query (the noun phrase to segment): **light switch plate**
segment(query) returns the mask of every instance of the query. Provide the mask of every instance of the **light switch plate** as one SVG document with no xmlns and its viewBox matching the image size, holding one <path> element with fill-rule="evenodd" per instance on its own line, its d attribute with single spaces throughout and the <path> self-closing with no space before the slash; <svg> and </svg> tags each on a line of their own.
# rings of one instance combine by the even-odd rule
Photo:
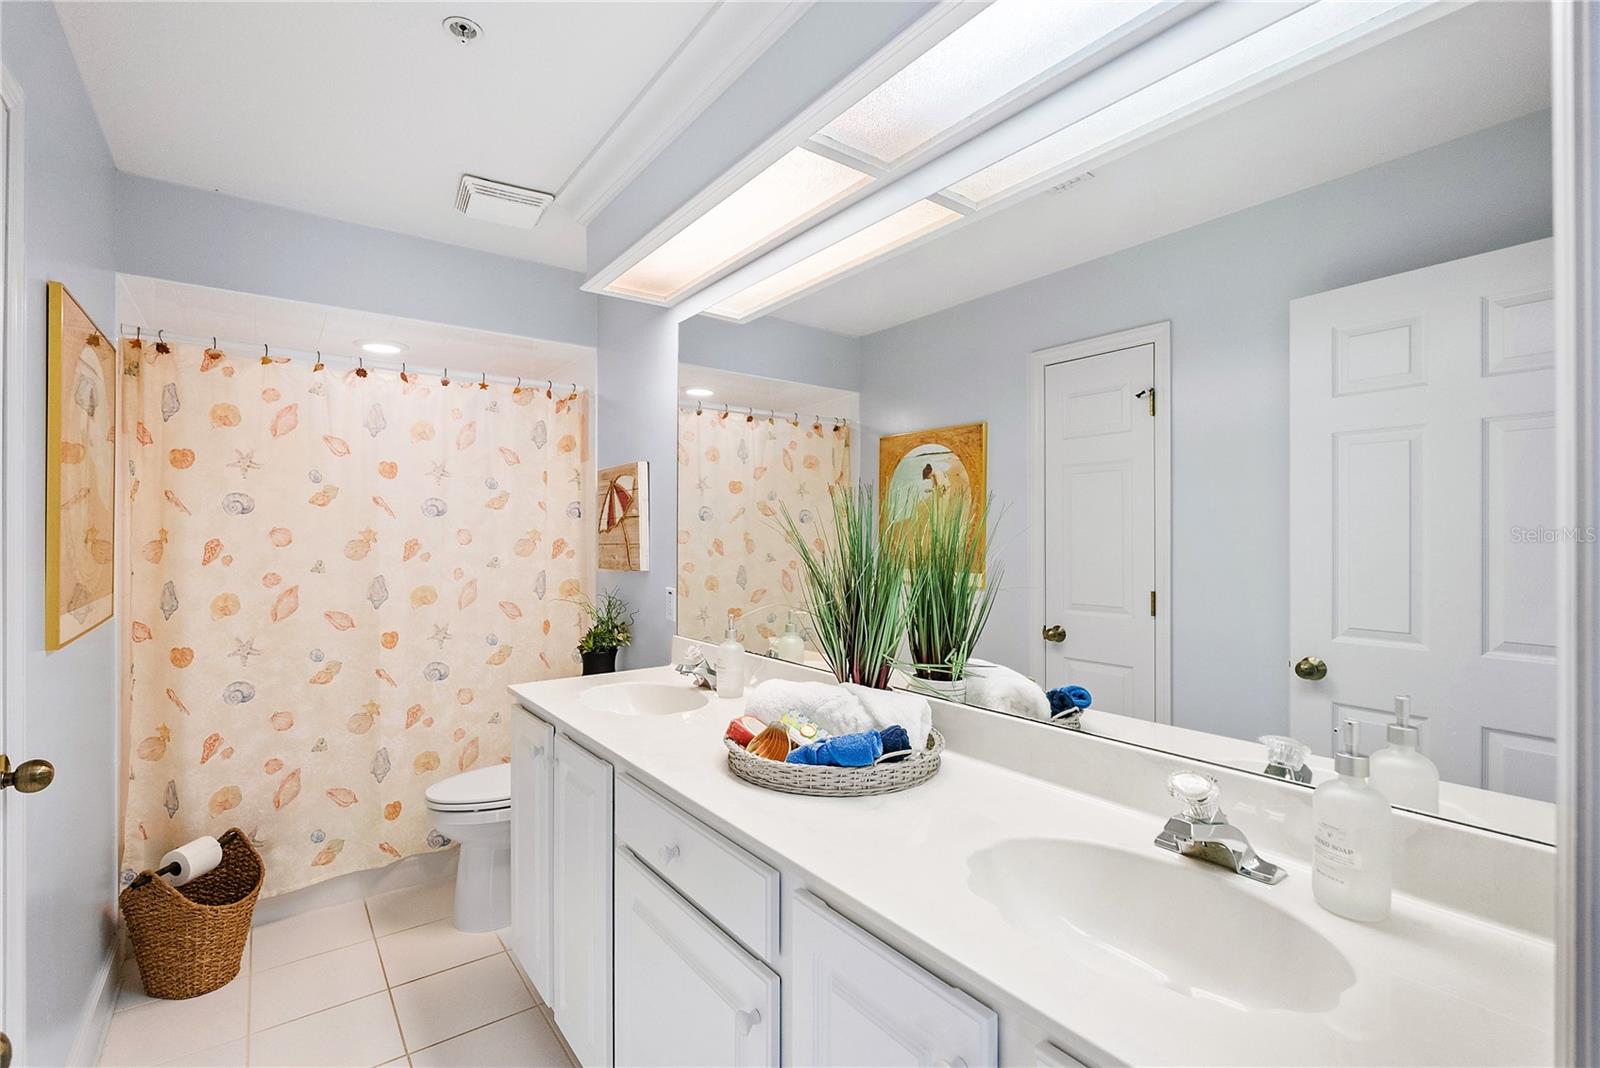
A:
<svg viewBox="0 0 1600 1068">
<path fill-rule="evenodd" d="M 676 601 L 677 599 L 675 587 L 666 587 L 665 613 L 667 622 L 676 622 Z"/>
</svg>

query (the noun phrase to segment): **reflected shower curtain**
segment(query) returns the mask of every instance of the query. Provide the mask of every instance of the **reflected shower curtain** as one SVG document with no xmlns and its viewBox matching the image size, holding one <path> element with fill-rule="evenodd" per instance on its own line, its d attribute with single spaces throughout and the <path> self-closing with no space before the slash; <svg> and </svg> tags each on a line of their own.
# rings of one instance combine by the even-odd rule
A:
<svg viewBox="0 0 1600 1068">
<path fill-rule="evenodd" d="M 730 612 L 736 619 L 740 640 L 750 652 L 765 654 L 771 639 L 783 632 L 788 608 L 802 609 L 801 564 L 777 525 L 784 502 L 802 527 L 832 523 L 828 486 L 848 482 L 850 470 L 851 427 L 830 422 L 815 423 L 688 409 L 679 409 L 679 567 L 678 590 L 679 633 L 694 638 L 721 640 Z M 810 633 L 802 620 L 801 634 Z"/>
<path fill-rule="evenodd" d="M 236 825 L 250 834 L 266 861 L 266 892 L 274 893 L 444 846 L 424 801 L 424 789 L 449 775 L 509 759 L 508 684 L 577 673 L 578 612 L 563 599 L 591 592 L 593 530 L 584 519 L 588 398 L 478 383 L 404 382 L 392 371 L 315 370 L 309 363 L 243 358 L 178 343 L 167 354 L 128 342 L 124 360 L 139 371 L 124 377 L 130 528 L 125 608 L 129 752 L 123 881 L 177 844 Z"/>
</svg>

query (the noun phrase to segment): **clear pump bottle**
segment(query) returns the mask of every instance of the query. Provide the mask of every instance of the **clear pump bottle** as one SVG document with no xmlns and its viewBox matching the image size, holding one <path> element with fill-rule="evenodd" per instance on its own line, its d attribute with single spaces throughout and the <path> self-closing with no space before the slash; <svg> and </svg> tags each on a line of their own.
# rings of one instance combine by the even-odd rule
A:
<svg viewBox="0 0 1600 1068">
<path fill-rule="evenodd" d="M 1369 759 L 1359 755 L 1358 721 L 1345 720 L 1341 749 L 1335 756 L 1336 778 L 1317 787 L 1313 796 L 1314 843 L 1313 850 L 1313 893 L 1318 904 L 1333 913 L 1361 922 L 1376 922 L 1389 918 L 1393 876 L 1393 814 L 1388 799 L 1368 783 Z"/>
<path fill-rule="evenodd" d="M 725 638 L 718 648 L 716 671 L 716 691 L 720 697 L 733 698 L 742 697 L 745 684 L 747 666 L 744 648 L 738 639 L 736 619 L 731 612 L 728 617 Z"/>
<path fill-rule="evenodd" d="M 1398 695 L 1395 699 L 1395 722 L 1387 726 L 1387 746 L 1370 757 L 1370 784 L 1387 798 L 1392 805 L 1419 811 L 1437 813 L 1439 808 L 1440 776 L 1437 766 L 1418 750 L 1419 730 L 1410 724 L 1410 697 Z"/>
</svg>

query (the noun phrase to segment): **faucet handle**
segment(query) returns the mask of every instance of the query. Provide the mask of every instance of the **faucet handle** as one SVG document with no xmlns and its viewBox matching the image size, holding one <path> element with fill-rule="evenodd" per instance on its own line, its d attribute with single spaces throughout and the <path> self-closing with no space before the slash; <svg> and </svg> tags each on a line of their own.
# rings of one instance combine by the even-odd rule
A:
<svg viewBox="0 0 1600 1068">
<path fill-rule="evenodd" d="M 1169 775 L 1167 781 L 1168 792 L 1182 802 L 1187 817 L 1197 822 L 1213 822 L 1219 811 L 1218 799 L 1221 788 L 1211 776 L 1192 769 L 1179 769 Z"/>
</svg>

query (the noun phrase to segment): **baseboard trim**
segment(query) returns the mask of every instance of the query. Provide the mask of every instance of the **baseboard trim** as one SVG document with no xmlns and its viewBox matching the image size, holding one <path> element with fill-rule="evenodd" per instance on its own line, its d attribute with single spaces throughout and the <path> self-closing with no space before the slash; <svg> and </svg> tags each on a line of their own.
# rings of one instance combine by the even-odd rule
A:
<svg viewBox="0 0 1600 1068">
<path fill-rule="evenodd" d="M 414 855 L 382 867 L 344 874 L 313 885 L 258 901 L 254 913 L 254 924 L 258 926 L 291 916 L 408 887 L 446 881 L 455 878 L 458 849 L 452 848 Z"/>
<path fill-rule="evenodd" d="M 91 988 L 91 994 L 85 1006 L 84 1022 L 74 1042 L 67 1064 L 74 1065 L 98 1065 L 111 1024 L 118 992 L 117 982 L 123 937 L 120 928 Z"/>
</svg>

